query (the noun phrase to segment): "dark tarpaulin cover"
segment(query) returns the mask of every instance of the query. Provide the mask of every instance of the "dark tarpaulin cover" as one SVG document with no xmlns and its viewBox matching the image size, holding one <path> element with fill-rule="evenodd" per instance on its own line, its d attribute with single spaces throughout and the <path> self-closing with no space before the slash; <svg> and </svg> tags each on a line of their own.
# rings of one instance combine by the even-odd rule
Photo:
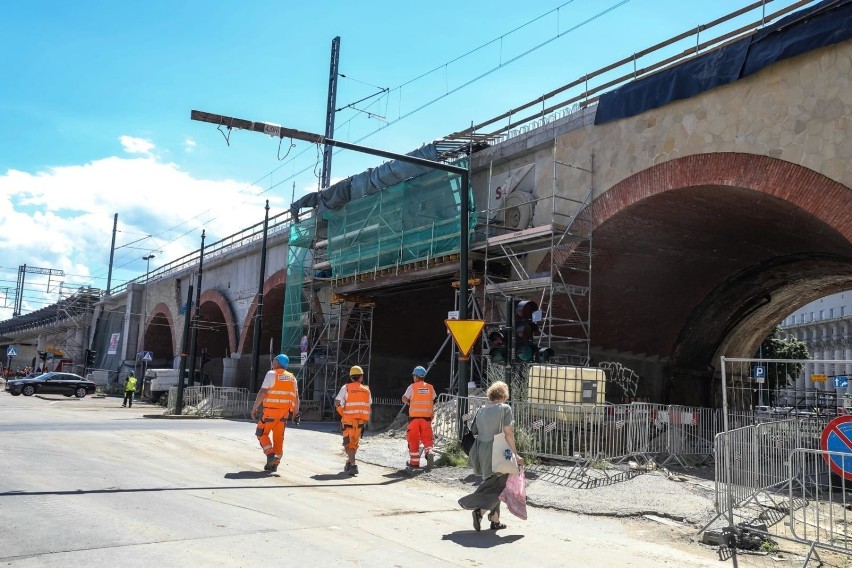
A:
<svg viewBox="0 0 852 568">
<path fill-rule="evenodd" d="M 343 180 L 317 193 L 311 193 L 302 197 L 291 204 L 290 211 L 294 219 L 298 218 L 299 211 L 303 208 L 316 208 L 319 215 L 327 211 L 340 209 L 348 202 L 376 193 L 411 178 L 428 173 L 431 169 L 397 160 L 393 160 L 362 173 Z M 436 161 L 437 157 L 437 149 L 435 144 L 428 144 L 406 155 Z"/>
<path fill-rule="evenodd" d="M 121 353 L 108 354 L 111 337 L 115 333 L 123 334 L 126 305 L 121 305 L 114 309 L 102 311 L 98 318 L 91 348 L 96 351 L 95 362 L 91 369 L 110 371 L 109 381 L 114 382 L 117 377 L 117 372 L 121 369 L 123 358 Z M 119 336 L 118 351 L 121 347 L 124 338 Z"/>
<path fill-rule="evenodd" d="M 662 72 L 630 83 L 600 96 L 594 124 L 603 124 L 611 121 L 629 117 L 737 80 L 778 61 L 852 38 L 852 0 L 826 0 L 809 8 L 792 14 L 766 27 L 753 35 Z"/>
</svg>

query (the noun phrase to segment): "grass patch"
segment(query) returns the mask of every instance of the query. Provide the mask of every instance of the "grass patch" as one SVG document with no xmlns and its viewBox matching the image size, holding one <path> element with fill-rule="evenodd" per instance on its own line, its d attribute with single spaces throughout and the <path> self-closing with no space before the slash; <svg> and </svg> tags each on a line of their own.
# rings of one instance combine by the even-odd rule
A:
<svg viewBox="0 0 852 568">
<path fill-rule="evenodd" d="M 468 457 L 462 450 L 458 440 L 452 440 L 441 453 L 436 461 L 436 465 L 443 467 L 468 467 Z"/>
</svg>

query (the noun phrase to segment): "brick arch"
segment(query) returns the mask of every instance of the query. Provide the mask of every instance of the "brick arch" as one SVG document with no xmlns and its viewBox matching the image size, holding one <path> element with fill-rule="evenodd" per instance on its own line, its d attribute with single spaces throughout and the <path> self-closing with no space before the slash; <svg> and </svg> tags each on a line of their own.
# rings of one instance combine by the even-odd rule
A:
<svg viewBox="0 0 852 568">
<path fill-rule="evenodd" d="M 805 167 L 767 156 L 738 153 L 717 153 L 687 156 L 653 166 L 615 184 L 592 202 L 594 298 L 591 308 L 593 350 L 643 361 L 656 359 L 664 364 L 668 393 L 655 393 L 661 398 L 686 402 L 694 391 L 709 396 L 704 379 L 711 378 L 720 353 L 731 356 L 749 356 L 780 318 L 810 300 L 848 287 L 852 271 L 852 226 L 845 222 L 852 207 L 852 191 L 840 183 Z"/>
<path fill-rule="evenodd" d="M 171 308 L 165 302 L 159 302 L 149 313 L 148 318 L 145 322 L 145 327 L 142 332 L 142 337 L 147 339 L 149 334 L 149 328 L 155 317 L 161 316 L 165 319 L 169 326 L 169 331 L 171 346 L 171 354 L 179 352 L 177 341 L 177 330 Z M 159 358 L 162 354 L 154 354 Z"/>
<path fill-rule="evenodd" d="M 243 353 L 246 340 L 249 330 L 253 330 L 253 322 L 256 313 L 258 297 L 256 293 L 253 298 L 242 327 L 238 346 L 239 348 L 239 353 Z M 286 283 L 286 268 L 277 271 L 268 277 L 264 283 L 263 294 L 265 295 L 273 289 Z"/>
<path fill-rule="evenodd" d="M 176 346 L 176 329 L 173 316 L 170 308 L 166 303 L 160 302 L 150 310 L 148 318 L 147 318 L 143 332 L 143 337 L 147 334 L 149 325 L 150 325 L 154 317 L 161 314 L 167 320 L 170 329 L 172 346 L 173 350 L 177 351 Z"/>
<path fill-rule="evenodd" d="M 847 222 L 852 208 L 852 190 L 820 173 L 790 162 L 762 155 L 726 152 L 708 154 L 696 154 L 664 162 L 637 173 L 617 183 L 594 201 L 590 208 L 595 228 L 642 199 L 668 191 L 698 186 L 716 186 L 746 188 L 778 198 L 797 206 L 833 228 L 852 243 L 852 223 Z"/>
<path fill-rule="evenodd" d="M 199 301 L 199 307 L 205 303 L 209 302 L 215 304 L 221 312 L 225 321 L 228 337 L 228 347 L 231 353 L 234 353 L 237 344 L 236 329 L 236 324 L 231 305 L 227 298 L 218 290 L 214 289 L 207 289 L 201 295 Z"/>
</svg>

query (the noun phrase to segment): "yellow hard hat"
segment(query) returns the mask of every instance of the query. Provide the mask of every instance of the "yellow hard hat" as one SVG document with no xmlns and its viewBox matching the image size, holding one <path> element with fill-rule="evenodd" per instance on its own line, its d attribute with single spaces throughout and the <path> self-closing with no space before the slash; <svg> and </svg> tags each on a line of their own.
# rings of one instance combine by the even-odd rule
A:
<svg viewBox="0 0 852 568">
<path fill-rule="evenodd" d="M 355 366 L 351 367 L 349 374 L 351 376 L 357 376 L 362 375 L 364 374 L 363 369 L 359 366 Z"/>
</svg>

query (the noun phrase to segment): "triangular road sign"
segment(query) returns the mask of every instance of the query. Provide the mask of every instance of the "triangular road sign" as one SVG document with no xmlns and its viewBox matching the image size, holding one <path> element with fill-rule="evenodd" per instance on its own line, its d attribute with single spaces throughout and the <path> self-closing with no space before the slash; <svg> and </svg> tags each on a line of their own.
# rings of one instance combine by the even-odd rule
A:
<svg viewBox="0 0 852 568">
<path fill-rule="evenodd" d="M 452 335 L 463 357 L 467 357 L 476 341 L 478 339 L 485 324 L 485 320 L 454 320 L 446 319 L 445 324 Z"/>
</svg>

